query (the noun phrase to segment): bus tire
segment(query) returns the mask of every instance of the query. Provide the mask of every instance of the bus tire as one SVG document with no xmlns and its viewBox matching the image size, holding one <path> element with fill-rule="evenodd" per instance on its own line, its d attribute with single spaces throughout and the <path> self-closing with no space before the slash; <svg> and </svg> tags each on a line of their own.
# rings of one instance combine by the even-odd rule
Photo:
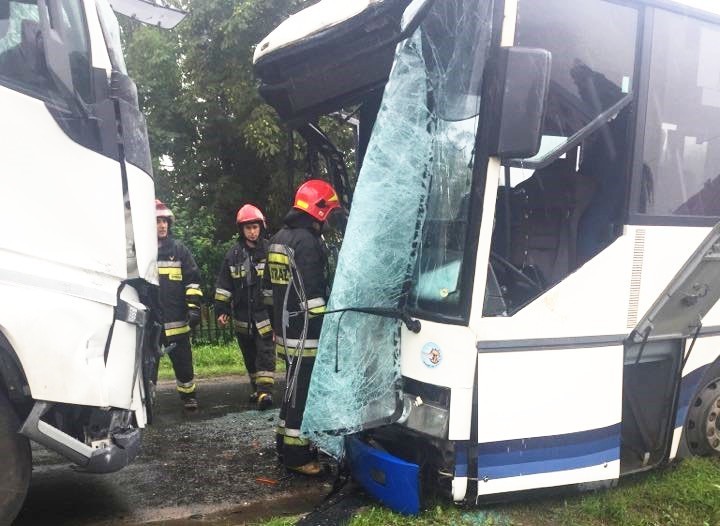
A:
<svg viewBox="0 0 720 526">
<path fill-rule="evenodd" d="M 690 406 L 684 432 L 689 453 L 694 456 L 720 456 L 720 377 L 714 377 L 711 381 L 707 382 L 696 394 Z"/>
<path fill-rule="evenodd" d="M 2 459 L 2 476 L 0 476 L 0 524 L 11 524 L 21 509 L 26 496 L 30 481 L 32 466 L 32 460 L 29 440 L 18 433 L 20 425 L 17 415 L 3 392 L 0 391 L 0 459 Z"/>
</svg>

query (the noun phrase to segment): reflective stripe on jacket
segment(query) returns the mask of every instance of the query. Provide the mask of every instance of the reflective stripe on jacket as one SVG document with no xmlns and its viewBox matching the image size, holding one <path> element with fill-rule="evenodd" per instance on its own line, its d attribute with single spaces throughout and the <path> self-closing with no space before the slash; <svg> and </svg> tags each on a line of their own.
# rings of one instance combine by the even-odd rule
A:
<svg viewBox="0 0 720 526">
<path fill-rule="evenodd" d="M 272 295 L 273 305 L 273 319 L 276 339 L 291 341 L 301 337 L 304 323 L 304 314 L 307 310 L 310 317 L 306 338 L 310 341 L 319 338 L 323 318 L 318 315 L 324 312 L 328 286 L 327 279 L 327 261 L 326 252 L 319 232 L 312 225 L 314 221 L 308 214 L 293 210 L 286 217 L 284 227 L 272 237 L 268 250 L 267 267 L 263 281 L 266 297 Z M 301 277 L 305 294 L 305 301 L 301 302 L 294 285 L 290 287 L 285 305 L 286 292 L 292 280 L 297 282 L 297 273 Z M 315 355 L 317 344 L 314 348 L 306 342 L 304 355 Z M 284 332 L 281 325 L 283 318 L 289 320 Z M 282 351 L 276 344 L 276 351 L 285 354 L 284 345 Z M 290 317 L 283 317 L 284 307 L 288 312 Z M 296 269 L 291 268 L 293 262 Z"/>
<path fill-rule="evenodd" d="M 262 281 L 266 266 L 267 250 L 268 242 L 261 237 L 255 247 L 249 247 L 242 237 L 239 242 L 228 251 L 221 265 L 216 283 L 215 296 L 215 310 L 217 315 L 227 314 L 234 319 L 234 329 L 238 334 L 249 335 L 256 333 L 264 337 L 269 337 L 272 333 L 266 304 L 263 300 Z"/>
<path fill-rule="evenodd" d="M 188 309 L 199 309 L 202 301 L 202 292 L 200 288 L 200 274 L 198 266 L 187 247 L 181 242 L 169 236 L 158 241 L 158 268 L 160 280 L 160 292 L 159 297 L 165 338 L 172 340 L 190 332 L 188 320 Z"/>
</svg>

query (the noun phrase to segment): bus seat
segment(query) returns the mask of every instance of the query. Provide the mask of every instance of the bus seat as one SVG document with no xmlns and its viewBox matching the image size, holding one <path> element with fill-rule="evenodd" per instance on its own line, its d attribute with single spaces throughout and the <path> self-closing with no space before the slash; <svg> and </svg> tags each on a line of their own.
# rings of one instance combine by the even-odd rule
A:
<svg viewBox="0 0 720 526">
<path fill-rule="evenodd" d="M 512 228 L 512 241 L 511 261 L 520 268 L 525 269 L 532 267 L 543 279 L 545 285 L 549 286 L 558 282 L 577 268 L 577 239 L 579 222 L 590 203 L 596 186 L 593 178 L 578 174 L 575 170 L 574 159 L 559 159 L 547 167 L 536 171 L 532 177 L 518 185 L 515 189 L 513 207 L 517 210 Z"/>
</svg>

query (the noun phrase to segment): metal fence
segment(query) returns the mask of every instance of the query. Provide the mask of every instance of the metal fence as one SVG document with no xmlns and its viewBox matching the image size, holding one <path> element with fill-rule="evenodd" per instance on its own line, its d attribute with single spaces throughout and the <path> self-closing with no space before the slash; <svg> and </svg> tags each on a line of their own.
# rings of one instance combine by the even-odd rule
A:
<svg viewBox="0 0 720 526">
<path fill-rule="evenodd" d="M 191 336 L 192 345 L 219 345 L 228 344 L 236 341 L 232 325 L 232 323 L 227 323 L 226 327 L 222 327 L 218 324 L 216 315 L 212 305 L 201 305 L 202 320 L 200 325 L 193 329 Z"/>
</svg>

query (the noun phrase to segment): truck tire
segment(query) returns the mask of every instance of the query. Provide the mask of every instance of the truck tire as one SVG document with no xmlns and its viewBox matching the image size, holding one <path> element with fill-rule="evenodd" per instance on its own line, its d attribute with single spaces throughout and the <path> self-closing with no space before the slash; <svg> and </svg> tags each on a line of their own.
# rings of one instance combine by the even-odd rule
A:
<svg viewBox="0 0 720 526">
<path fill-rule="evenodd" d="M 21 508 L 26 496 L 31 476 L 32 460 L 29 440 L 18 433 L 20 426 L 18 418 L 4 393 L 0 392 L 0 457 L 2 464 L 2 474 L 0 478 L 0 524 L 5 525 L 11 524 Z"/>
<path fill-rule="evenodd" d="M 691 401 L 684 433 L 689 454 L 696 456 L 720 456 L 720 377 L 718 368 L 716 364 L 711 371 L 710 382 L 706 381 Z"/>
</svg>

